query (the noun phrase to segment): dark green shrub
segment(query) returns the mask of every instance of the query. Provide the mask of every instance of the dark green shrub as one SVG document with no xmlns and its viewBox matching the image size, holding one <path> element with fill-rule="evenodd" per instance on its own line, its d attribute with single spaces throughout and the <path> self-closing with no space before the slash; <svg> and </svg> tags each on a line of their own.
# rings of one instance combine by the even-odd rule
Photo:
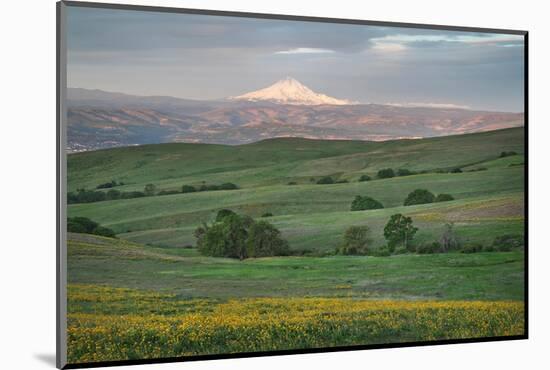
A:
<svg viewBox="0 0 550 370">
<path fill-rule="evenodd" d="M 220 186 L 218 185 L 208 185 L 204 184 L 199 187 L 198 191 L 216 191 L 220 190 Z"/>
<path fill-rule="evenodd" d="M 397 176 L 409 176 L 414 174 L 413 172 L 407 169 L 398 169 L 397 172 Z"/>
<path fill-rule="evenodd" d="M 483 247 L 481 244 L 477 243 L 472 243 L 474 244 L 469 244 L 464 246 L 461 250 L 461 253 L 477 253 L 483 251 Z"/>
<path fill-rule="evenodd" d="M 500 157 L 502 158 L 510 156 L 516 155 L 518 154 L 514 151 L 503 151 L 502 153 L 501 151 Z"/>
<path fill-rule="evenodd" d="M 111 180 L 110 182 L 104 183 L 97 186 L 96 189 L 105 189 L 115 187 L 115 186 L 122 185 L 122 183 L 118 184 L 115 180 Z"/>
<path fill-rule="evenodd" d="M 310 256 L 314 253 L 311 249 L 307 249 L 301 249 L 291 250 L 289 253 L 289 255 L 298 256 Z"/>
<path fill-rule="evenodd" d="M 273 216 L 273 214 L 269 212 L 267 212 L 261 215 L 262 218 L 271 217 Z"/>
<path fill-rule="evenodd" d="M 287 186 L 288 185 L 297 185 L 297 183 L 292 181 L 293 182 L 288 182 Z"/>
<path fill-rule="evenodd" d="M 176 190 L 162 190 L 157 193 L 158 196 L 169 195 L 180 194 L 180 192 Z"/>
<path fill-rule="evenodd" d="M 358 181 L 360 182 L 369 181 L 371 180 L 371 177 L 367 175 L 361 175 L 361 176 Z"/>
<path fill-rule="evenodd" d="M 183 185 L 181 191 L 183 193 L 188 193 L 195 192 L 197 191 L 195 187 L 190 185 Z"/>
<path fill-rule="evenodd" d="M 450 173 L 462 173 L 463 171 L 462 172 L 461 168 L 455 168 L 451 170 Z"/>
<path fill-rule="evenodd" d="M 218 211 L 215 220 L 215 222 L 222 222 L 226 217 L 235 215 L 237 214 L 233 211 L 228 209 L 222 209 Z"/>
<path fill-rule="evenodd" d="M 334 183 L 334 179 L 333 178 L 329 176 L 326 176 L 321 178 L 315 183 L 320 184 L 332 184 Z"/>
<path fill-rule="evenodd" d="M 468 172 L 470 172 L 485 171 L 489 169 L 485 167 L 478 167 L 480 168 L 476 168 L 466 171 Z"/>
<path fill-rule="evenodd" d="M 101 191 L 97 191 L 82 189 L 78 189 L 76 193 L 70 192 L 67 195 L 67 201 L 69 204 L 78 203 L 89 203 L 102 201 L 106 200 L 106 193 Z"/>
<path fill-rule="evenodd" d="M 404 202 L 405 206 L 421 204 L 433 203 L 435 199 L 435 198 L 434 194 L 429 191 L 425 189 L 416 189 L 408 195 Z"/>
<path fill-rule="evenodd" d="M 382 169 L 378 171 L 377 176 L 378 178 L 383 179 L 387 178 L 391 178 L 395 176 L 393 169 L 389 168 L 385 168 L 387 169 Z"/>
<path fill-rule="evenodd" d="M 401 254 L 405 254 L 409 253 L 409 250 L 405 249 L 407 248 L 400 247 L 398 248 L 396 248 L 394 254 L 398 255 Z"/>
<path fill-rule="evenodd" d="M 68 232 L 79 233 L 91 233 L 91 230 L 93 230 L 93 228 L 90 230 L 84 225 L 78 222 L 73 221 L 69 218 L 67 222 L 67 230 Z"/>
<path fill-rule="evenodd" d="M 147 184 L 144 188 L 144 192 L 146 196 L 151 196 L 155 195 L 156 188 L 154 184 Z"/>
<path fill-rule="evenodd" d="M 106 194 L 106 200 L 113 200 L 120 199 L 121 195 L 121 192 L 115 189 L 110 189 Z"/>
<path fill-rule="evenodd" d="M 110 229 L 102 226 L 97 226 L 92 232 L 92 234 L 108 237 L 114 238 L 116 235 L 113 230 Z"/>
<path fill-rule="evenodd" d="M 341 179 L 343 180 L 339 180 L 335 182 L 336 184 L 349 183 L 349 181 L 345 179 Z"/>
<path fill-rule="evenodd" d="M 236 184 L 228 182 L 229 183 L 224 183 L 219 186 L 219 190 L 234 190 L 238 189 L 238 186 Z"/>
<path fill-rule="evenodd" d="M 416 246 L 416 252 L 419 254 L 432 254 L 439 253 L 442 251 L 441 244 L 438 242 L 434 242 L 430 243 L 424 244 Z"/>
<path fill-rule="evenodd" d="M 67 223 L 67 229 L 69 232 L 73 232 L 75 226 L 78 226 L 79 229 L 83 229 L 85 233 L 91 233 L 94 229 L 98 227 L 100 225 L 96 222 L 91 220 L 91 219 L 84 217 L 71 217 L 73 218 L 68 218 Z"/>
<path fill-rule="evenodd" d="M 356 211 L 376 209 L 380 209 L 384 208 L 382 204 L 378 201 L 370 197 L 366 196 L 358 196 L 360 195 L 356 196 L 351 205 L 351 211 Z"/>
<path fill-rule="evenodd" d="M 494 252 L 498 250 L 494 247 L 496 246 L 491 245 L 487 245 L 483 247 L 483 251 L 486 252 Z"/>
<path fill-rule="evenodd" d="M 370 231 L 367 226 L 351 226 L 346 229 L 343 239 L 343 242 L 339 249 L 339 253 L 345 255 L 363 255 L 367 254 L 368 250 L 369 240 L 368 236 Z"/>
<path fill-rule="evenodd" d="M 493 246 L 496 250 L 501 251 L 508 251 L 520 248 L 524 246 L 524 239 L 523 235 L 515 234 L 508 234 L 506 235 L 502 235 L 495 238 L 493 242 Z"/>
<path fill-rule="evenodd" d="M 122 192 L 120 196 L 121 199 L 128 199 L 144 197 L 146 196 L 145 193 L 138 191 L 132 191 L 130 192 Z"/>
<path fill-rule="evenodd" d="M 387 257 L 391 255 L 392 253 L 392 252 L 388 246 L 384 246 L 373 250 L 369 253 L 369 255 L 377 257 Z"/>
<path fill-rule="evenodd" d="M 99 235 L 109 237 L 115 237 L 114 231 L 108 228 L 100 226 L 97 222 L 85 217 L 73 217 L 67 219 L 67 231 L 77 233 L 83 233 Z"/>
<path fill-rule="evenodd" d="M 435 199 L 435 202 L 440 202 L 451 201 L 455 199 L 449 194 L 446 194 L 442 193 L 444 194 L 438 194 Z"/>
</svg>

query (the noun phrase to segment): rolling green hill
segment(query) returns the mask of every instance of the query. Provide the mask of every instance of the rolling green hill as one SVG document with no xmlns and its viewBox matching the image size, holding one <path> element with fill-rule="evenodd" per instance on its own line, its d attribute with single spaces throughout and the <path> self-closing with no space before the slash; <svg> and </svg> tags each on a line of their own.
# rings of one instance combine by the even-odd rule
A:
<svg viewBox="0 0 550 370">
<path fill-rule="evenodd" d="M 85 216 L 113 229 L 121 238 L 163 247 L 179 247 L 194 244 L 193 230 L 202 222 L 211 220 L 219 209 L 226 208 L 256 217 L 268 212 L 275 216 L 268 220 L 281 229 L 293 249 L 329 251 L 338 245 L 345 229 L 351 225 L 370 225 L 375 246 L 384 245 L 382 229 L 390 215 L 400 212 L 411 216 L 420 230 L 417 236 L 419 243 L 437 240 L 444 222 L 453 221 L 464 242 L 490 243 L 496 235 L 523 232 L 523 188 L 524 184 L 523 129 L 517 128 L 476 134 L 416 140 L 401 140 L 384 142 L 324 141 L 291 138 L 275 139 L 239 146 L 195 144 L 164 144 L 112 149 L 69 155 L 69 189 L 90 188 L 113 179 L 127 184 L 116 188 L 122 191 L 142 190 L 146 183 L 154 183 L 158 190 L 180 189 L 183 184 L 197 185 L 229 182 L 238 183 L 240 190 L 190 193 L 69 205 L 69 216 Z M 403 201 L 408 193 L 419 188 L 425 188 L 435 193 L 450 193 L 455 201 L 426 205 L 403 207 Z M 374 178 L 378 170 L 386 167 L 428 172 L 416 175 L 363 182 L 356 182 L 360 174 L 368 174 Z M 384 203 L 385 210 L 350 212 L 350 203 L 356 195 L 368 195 Z M 316 185 L 315 180 L 326 175 L 350 181 L 342 184 Z M 499 159 L 501 151 L 516 151 L 518 155 Z M 463 168 L 463 173 L 439 173 L 454 168 Z M 286 185 L 291 181 L 298 185 Z"/>
<path fill-rule="evenodd" d="M 418 230 L 412 245 L 426 248 L 441 239 L 446 223 L 452 222 L 463 252 L 494 245 L 495 238 L 524 233 L 524 174 L 523 128 L 424 140 L 397 140 L 391 142 L 319 141 L 319 140 L 278 138 L 240 146 L 204 145 L 204 144 L 166 144 L 111 149 L 68 155 L 68 190 L 86 189 L 114 180 L 122 192 L 143 191 L 147 184 L 155 184 L 157 190 L 179 190 L 183 185 L 219 185 L 228 182 L 238 184 L 239 189 L 157 195 L 68 205 L 68 217 L 85 216 L 117 233 L 117 239 L 69 232 L 67 250 L 69 359 L 75 362 L 88 362 L 90 353 L 98 360 L 189 355 L 191 353 L 216 353 L 250 350 L 250 337 L 254 343 L 264 343 L 258 350 L 303 346 L 304 336 L 325 342 L 311 342 L 311 346 L 343 345 L 343 338 L 357 340 L 357 343 L 394 343 L 398 341 L 448 339 L 524 334 L 524 252 L 520 247 L 507 251 L 497 242 L 498 251 L 484 249 L 475 253 L 449 253 L 420 254 L 401 250 L 390 256 L 382 256 L 385 249 L 384 228 L 390 217 L 398 212 L 410 216 Z M 199 224 L 213 220 L 220 209 L 228 209 L 263 220 L 265 212 L 273 215 L 266 219 L 282 232 L 292 251 L 290 256 L 236 259 L 200 256 L 193 233 Z M 365 225 L 370 228 L 368 256 L 335 255 L 335 248 L 342 246 L 343 235 L 350 226 Z M 407 195 L 416 189 L 428 189 L 435 194 L 450 194 L 454 200 L 429 204 L 402 206 Z M 383 204 L 385 209 L 349 211 L 356 195 L 370 196 Z M 379 168 L 407 169 L 416 173 L 408 176 L 376 179 Z M 328 175 L 343 183 L 320 185 L 317 180 Z M 373 180 L 358 182 L 361 175 L 368 174 Z M 500 153 L 513 151 L 517 153 L 500 159 Z"/>
<path fill-rule="evenodd" d="M 317 178 L 326 175 L 333 175 L 346 179 L 357 179 L 362 173 L 374 174 L 381 168 L 406 168 L 417 171 L 443 169 L 471 165 L 497 158 L 502 151 L 515 151 L 523 154 L 524 128 L 514 128 L 490 132 L 415 140 L 402 140 L 378 142 L 315 140 L 292 138 L 271 139 L 251 144 L 235 146 L 204 144 L 168 144 L 146 145 L 72 154 L 68 156 L 68 190 L 73 191 L 79 188 L 93 188 L 112 179 L 126 183 L 120 190 L 141 190 L 146 183 L 153 182 L 162 189 L 180 188 L 182 184 L 200 185 L 204 180 L 208 183 L 231 181 L 244 188 L 277 184 L 285 184 L 291 181 L 310 184 L 310 177 Z"/>
</svg>

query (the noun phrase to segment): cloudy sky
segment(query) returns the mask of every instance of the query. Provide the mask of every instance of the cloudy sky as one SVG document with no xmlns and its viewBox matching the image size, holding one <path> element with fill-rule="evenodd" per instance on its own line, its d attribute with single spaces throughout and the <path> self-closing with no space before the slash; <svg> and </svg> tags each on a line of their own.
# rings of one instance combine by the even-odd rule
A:
<svg viewBox="0 0 550 370">
<path fill-rule="evenodd" d="M 291 76 L 317 92 L 366 103 L 427 104 L 450 104 L 478 109 L 523 112 L 524 57 L 523 36 L 419 29 L 274 20 L 68 7 L 68 87 L 92 88 L 141 95 L 166 95 L 195 99 L 221 99 L 265 87 L 284 77 Z"/>
</svg>

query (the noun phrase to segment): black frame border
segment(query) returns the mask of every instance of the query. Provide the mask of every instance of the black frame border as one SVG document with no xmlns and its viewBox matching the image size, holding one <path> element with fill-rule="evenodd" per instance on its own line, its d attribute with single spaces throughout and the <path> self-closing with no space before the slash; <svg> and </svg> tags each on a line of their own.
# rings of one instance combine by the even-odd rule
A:
<svg viewBox="0 0 550 370">
<path fill-rule="evenodd" d="M 379 21 L 261 13 L 151 6 L 62 0 L 56 3 L 56 40 L 57 50 L 56 73 L 56 102 L 57 120 L 56 166 L 57 176 L 56 197 L 57 203 L 56 212 L 57 226 L 56 291 L 57 297 L 56 324 L 56 359 L 58 369 L 72 369 L 183 362 L 258 357 L 322 353 L 395 348 L 418 347 L 426 346 L 524 340 L 529 338 L 529 237 L 528 223 L 529 213 L 528 195 L 529 191 L 529 147 L 528 143 L 529 131 L 528 117 L 529 99 L 529 52 L 528 31 L 524 30 L 452 26 L 446 25 Z M 60 349 L 66 349 L 66 343 L 62 343 L 61 322 L 67 318 L 62 316 L 60 306 L 67 304 L 62 301 L 62 289 L 66 288 L 60 272 L 64 269 L 62 257 L 66 247 L 62 243 L 61 230 L 65 224 L 63 207 L 64 187 L 60 185 L 65 181 L 61 176 L 62 161 L 66 160 L 64 142 L 60 136 L 67 121 L 62 109 L 63 103 L 63 92 L 66 87 L 61 85 L 61 80 L 65 81 L 66 67 L 61 42 L 65 30 L 61 25 L 62 7 L 75 7 L 186 14 L 281 20 L 294 21 L 408 28 L 485 33 L 511 34 L 524 36 L 524 146 L 525 150 L 524 189 L 524 241 L 524 335 L 408 342 L 299 349 L 202 355 L 131 360 L 124 360 L 78 363 L 63 363 L 66 356 Z"/>
</svg>

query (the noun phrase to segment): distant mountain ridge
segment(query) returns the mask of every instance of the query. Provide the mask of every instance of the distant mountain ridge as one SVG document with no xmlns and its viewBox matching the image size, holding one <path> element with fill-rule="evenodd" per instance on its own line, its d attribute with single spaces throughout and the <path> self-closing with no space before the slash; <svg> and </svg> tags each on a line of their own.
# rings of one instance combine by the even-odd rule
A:
<svg viewBox="0 0 550 370">
<path fill-rule="evenodd" d="M 439 107 L 411 107 L 375 104 L 296 104 L 278 103 L 273 100 L 251 101 L 247 98 L 213 101 L 202 101 L 163 96 L 139 96 L 95 90 L 68 88 L 68 151 L 81 151 L 123 146 L 171 142 L 197 142 L 227 144 L 243 144 L 276 137 L 301 137 L 315 139 L 367 140 L 377 141 L 404 138 L 430 137 L 487 131 L 524 125 L 524 113 L 491 112 Z"/>
</svg>

